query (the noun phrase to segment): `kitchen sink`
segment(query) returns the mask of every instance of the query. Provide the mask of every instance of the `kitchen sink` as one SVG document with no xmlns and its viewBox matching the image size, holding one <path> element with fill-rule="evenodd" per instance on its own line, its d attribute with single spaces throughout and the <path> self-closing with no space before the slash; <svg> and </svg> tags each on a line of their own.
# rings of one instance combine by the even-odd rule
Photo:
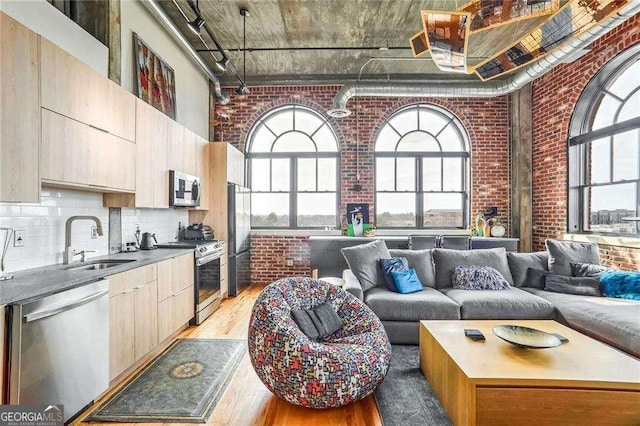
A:
<svg viewBox="0 0 640 426">
<path fill-rule="evenodd" d="M 101 260 L 91 261 L 87 262 L 83 262 L 76 264 L 71 265 L 64 268 L 67 270 L 96 270 L 105 269 L 124 264 L 137 261 L 133 259 L 103 259 Z"/>
</svg>

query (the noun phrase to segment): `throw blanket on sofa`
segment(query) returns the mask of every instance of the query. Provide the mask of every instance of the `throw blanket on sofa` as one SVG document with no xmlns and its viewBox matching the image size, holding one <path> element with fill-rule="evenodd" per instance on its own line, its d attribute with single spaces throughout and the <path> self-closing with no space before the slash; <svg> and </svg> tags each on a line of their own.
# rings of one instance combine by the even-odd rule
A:
<svg viewBox="0 0 640 426">
<path fill-rule="evenodd" d="M 604 296 L 636 300 L 640 300 L 640 272 L 624 271 L 607 271 L 601 273 L 599 277 L 601 290 Z"/>
</svg>

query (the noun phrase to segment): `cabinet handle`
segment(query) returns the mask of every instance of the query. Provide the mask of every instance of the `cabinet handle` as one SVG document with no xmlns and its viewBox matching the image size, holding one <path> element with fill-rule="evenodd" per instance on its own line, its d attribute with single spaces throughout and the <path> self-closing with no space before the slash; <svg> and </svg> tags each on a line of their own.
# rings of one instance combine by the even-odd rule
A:
<svg viewBox="0 0 640 426">
<path fill-rule="evenodd" d="M 110 133 L 110 131 L 96 126 L 91 124 L 89 124 L 89 128 L 90 127 L 94 129 L 98 130 L 105 133 Z"/>
</svg>

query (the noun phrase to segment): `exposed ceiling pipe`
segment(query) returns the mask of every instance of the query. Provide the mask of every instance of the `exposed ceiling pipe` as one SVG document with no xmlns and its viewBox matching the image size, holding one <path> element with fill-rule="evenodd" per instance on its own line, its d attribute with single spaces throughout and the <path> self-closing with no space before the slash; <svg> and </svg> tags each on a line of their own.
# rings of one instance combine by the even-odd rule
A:
<svg viewBox="0 0 640 426">
<path fill-rule="evenodd" d="M 195 50 L 181 32 L 173 23 L 164 11 L 159 5 L 157 0 L 142 0 L 144 5 L 156 18 L 169 33 L 188 54 L 195 63 L 199 66 L 201 70 L 209 79 L 212 83 L 214 97 L 217 103 L 224 105 L 228 104 L 230 99 L 228 91 L 222 90 L 220 82 L 216 75 Z"/>
<path fill-rule="evenodd" d="M 640 1 L 632 0 L 611 16 L 560 48 L 524 68 L 506 80 L 483 82 L 410 83 L 394 83 L 364 82 L 346 83 L 338 92 L 334 98 L 332 108 L 327 112 L 329 116 L 337 118 L 346 117 L 352 113 L 347 108 L 347 102 L 354 96 L 385 97 L 470 97 L 479 98 L 501 96 L 519 89 L 547 72 L 570 56 L 585 48 L 602 36 L 635 15 L 640 11 Z"/>
</svg>

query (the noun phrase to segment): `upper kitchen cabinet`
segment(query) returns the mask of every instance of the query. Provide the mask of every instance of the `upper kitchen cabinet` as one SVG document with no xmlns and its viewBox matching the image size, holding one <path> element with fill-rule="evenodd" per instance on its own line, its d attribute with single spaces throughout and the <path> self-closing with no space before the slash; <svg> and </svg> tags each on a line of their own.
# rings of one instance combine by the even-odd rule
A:
<svg viewBox="0 0 640 426">
<path fill-rule="evenodd" d="M 135 140 L 135 124 L 134 119 L 135 97 L 97 72 L 86 64 L 48 40 L 41 38 L 41 64 L 40 81 L 42 89 L 41 94 L 41 106 L 47 109 L 119 137 L 131 141 Z"/>
<path fill-rule="evenodd" d="M 168 151 L 169 151 L 169 169 L 196 176 L 197 171 L 197 141 L 199 137 L 191 131 L 173 120 L 170 120 L 170 135 Z"/>
<path fill-rule="evenodd" d="M 211 178 L 210 169 L 210 154 L 209 149 L 211 144 L 206 139 L 196 136 L 196 156 L 197 162 L 195 175 L 200 178 L 201 186 L 201 193 L 200 206 L 195 209 L 198 210 L 209 210 L 210 206 L 210 191 L 211 187 L 210 176 Z"/>
<path fill-rule="evenodd" d="M 226 182 L 244 186 L 245 182 L 244 157 L 243 153 L 228 143 L 214 143 L 211 154 L 212 168 L 217 170 L 221 168 L 224 172 L 222 174 L 225 178 Z"/>
<path fill-rule="evenodd" d="M 40 107 L 39 58 L 38 51 L 39 39 L 38 35 L 0 11 L 0 38 L 2 45 L 0 52 L 0 128 L 0 202 L 40 202 L 39 154 L 40 126 Z"/>
</svg>

